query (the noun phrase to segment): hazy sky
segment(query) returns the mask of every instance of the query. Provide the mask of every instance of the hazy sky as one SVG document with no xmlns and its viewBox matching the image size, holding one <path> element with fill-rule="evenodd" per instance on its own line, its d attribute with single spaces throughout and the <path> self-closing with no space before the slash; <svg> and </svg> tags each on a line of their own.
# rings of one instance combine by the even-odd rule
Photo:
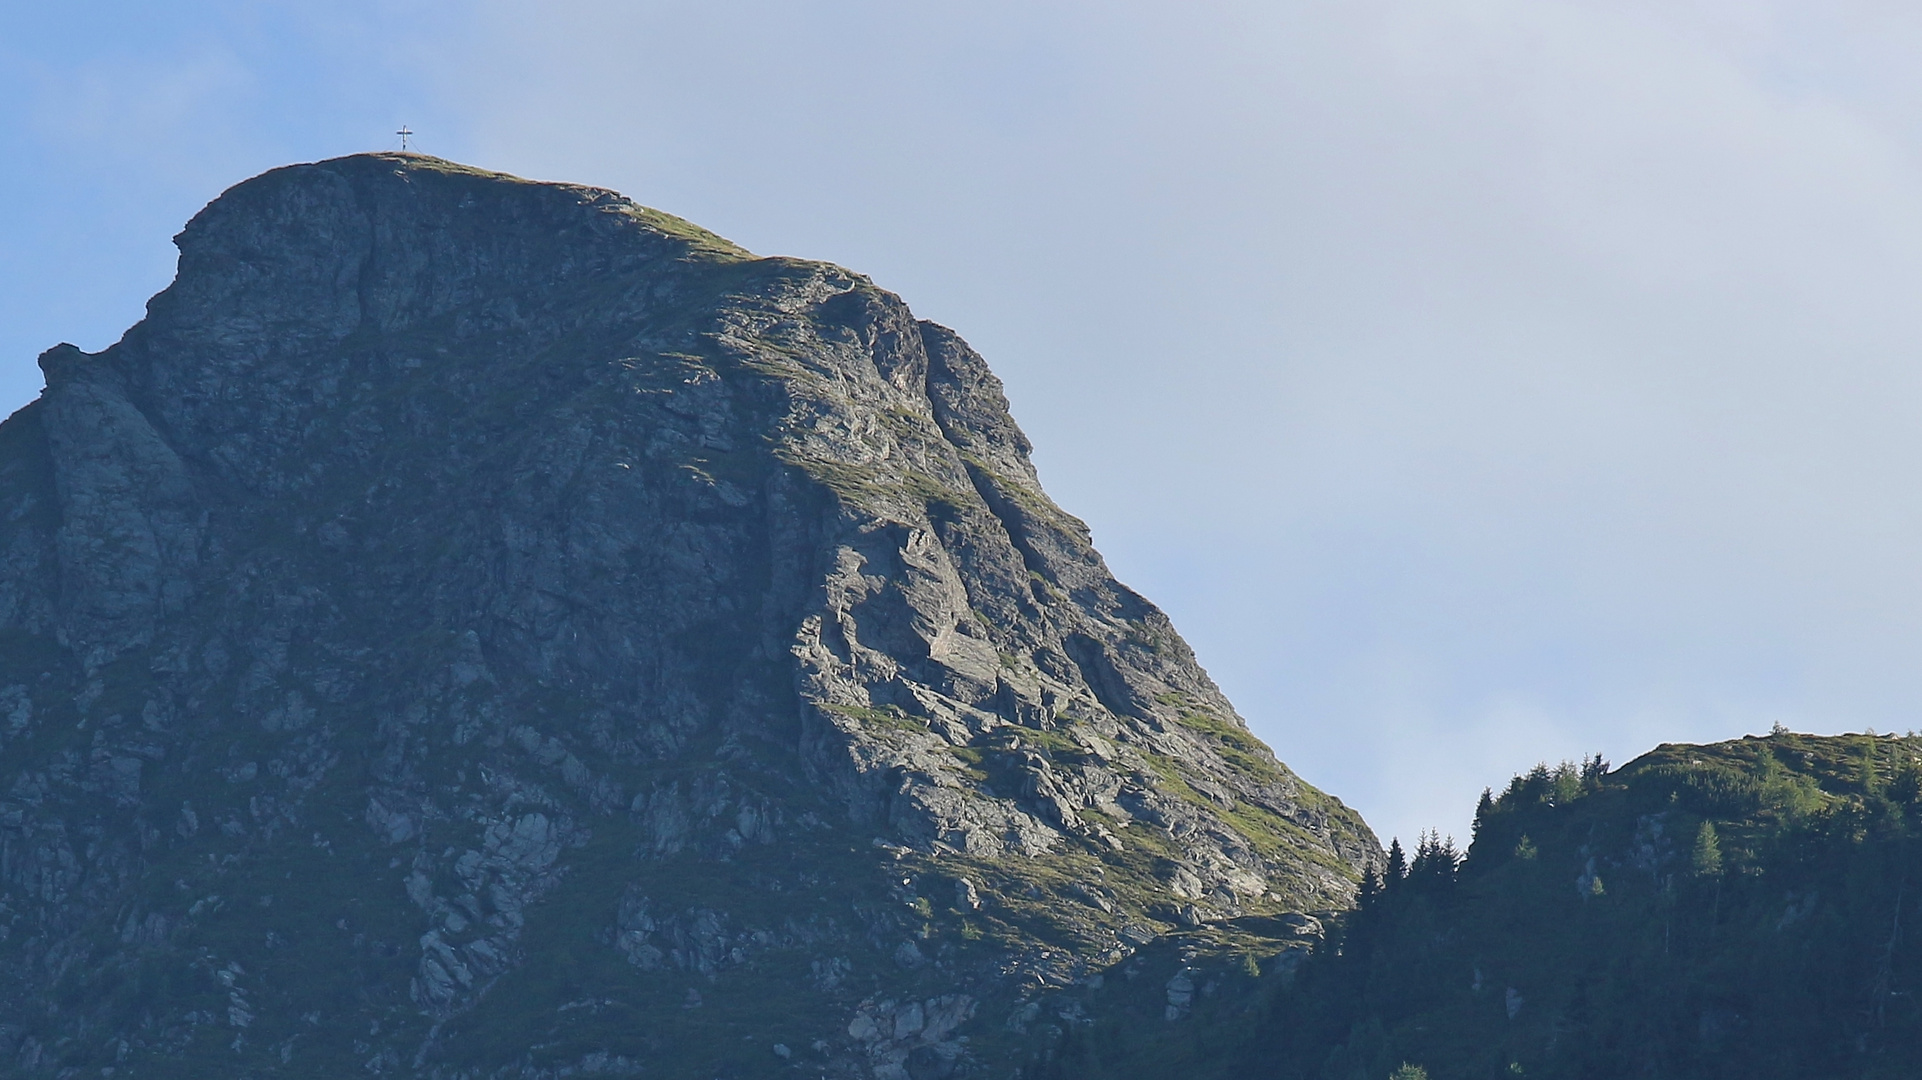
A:
<svg viewBox="0 0 1922 1080">
<path fill-rule="evenodd" d="M 969 338 L 1001 373 L 1056 500 L 1087 520 L 1118 575 L 1165 608 L 1258 732 L 1307 778 L 1358 806 L 1385 837 L 1433 826 L 1464 836 L 1477 792 L 1536 762 L 1600 751 L 1618 764 L 1656 743 L 1768 731 L 1921 728 L 1922 694 L 1922 7 L 1875 0 L 1350 0 L 1234 2 L 618 2 L 0 3 L 0 406 L 23 404 L 41 387 L 33 356 L 61 339 L 95 350 L 114 341 L 173 272 L 172 234 L 221 188 L 274 165 L 396 145 L 389 132 L 407 122 L 424 151 L 526 175 L 609 185 L 764 252 L 828 258 L 862 271 Z"/>
</svg>

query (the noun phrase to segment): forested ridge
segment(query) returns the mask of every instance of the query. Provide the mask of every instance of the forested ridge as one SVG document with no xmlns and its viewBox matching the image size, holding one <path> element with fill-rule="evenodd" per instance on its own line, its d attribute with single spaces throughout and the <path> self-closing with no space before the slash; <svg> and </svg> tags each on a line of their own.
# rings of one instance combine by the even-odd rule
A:
<svg viewBox="0 0 1922 1080">
<path fill-rule="evenodd" d="M 1062 1075 L 1094 1077 L 1184 1073 L 1293 1080 L 1378 1080 L 1425 1075 L 1433 1080 L 1500 1077 L 1861 1078 L 1922 1076 L 1922 1012 L 1915 997 L 1922 956 L 1912 932 L 1922 892 L 1922 738 L 1871 735 L 1816 737 L 1781 732 L 1713 745 L 1665 745 L 1612 772 L 1600 759 L 1535 769 L 1482 796 L 1465 854 L 1449 839 L 1423 836 L 1410 854 L 1395 843 L 1384 876 L 1368 881 L 1357 910 L 1336 921 L 1326 944 L 1306 963 L 1226 986 L 1181 1039 L 1141 1039 L 1121 1025 L 1090 1024 L 1066 1039 L 1058 1065 Z"/>
</svg>

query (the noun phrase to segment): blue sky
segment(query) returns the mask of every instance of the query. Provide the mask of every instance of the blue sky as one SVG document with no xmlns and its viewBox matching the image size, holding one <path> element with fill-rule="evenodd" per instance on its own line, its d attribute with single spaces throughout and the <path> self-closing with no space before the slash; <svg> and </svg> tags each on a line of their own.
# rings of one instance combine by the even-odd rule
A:
<svg viewBox="0 0 1922 1080">
<path fill-rule="evenodd" d="M 36 353 L 61 339 L 95 350 L 115 340 L 172 273 L 171 235 L 223 187 L 276 164 L 394 146 L 393 129 L 411 124 L 424 151 L 531 176 L 603 184 L 706 225 L 757 251 L 833 259 L 867 273 L 979 346 L 1006 381 L 1051 492 L 1090 524 L 1118 574 L 1168 610 L 1257 731 L 1306 776 L 1358 806 L 1386 837 L 1434 826 L 1463 835 L 1476 793 L 1535 763 L 1599 751 L 1618 763 L 1661 741 L 1733 737 L 1783 723 L 1802 730 L 1912 729 L 1922 708 L 1922 363 L 1922 13 L 1878 0 L 1444 0 L 888 3 L 342 2 L 0 5 L 0 406 L 37 393 Z"/>
</svg>

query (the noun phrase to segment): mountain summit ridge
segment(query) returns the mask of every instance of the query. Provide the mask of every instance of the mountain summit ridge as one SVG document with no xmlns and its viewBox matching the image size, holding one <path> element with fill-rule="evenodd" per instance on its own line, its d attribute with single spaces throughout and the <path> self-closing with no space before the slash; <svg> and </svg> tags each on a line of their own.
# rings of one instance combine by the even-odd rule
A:
<svg viewBox="0 0 1922 1080">
<path fill-rule="evenodd" d="M 1358 815 L 1295 777 L 1251 734 L 1159 610 L 1112 578 L 1081 524 L 1045 496 L 996 378 L 967 344 L 861 276 L 823 262 L 763 257 L 604 189 L 526 181 L 417 155 L 371 154 L 278 169 L 229 189 L 182 230 L 179 275 L 120 342 L 96 355 L 63 345 L 42 356 L 47 391 L 0 427 L 0 799 L 0 1049 L 26 1077 L 100 1065 L 138 1076 L 403 1074 L 441 1077 L 782 1074 L 802 1065 L 853 1077 L 958 1076 L 1022 1060 L 1034 1001 L 1171 933 L 1228 941 L 1237 919 L 1344 906 L 1381 852 Z"/>
</svg>

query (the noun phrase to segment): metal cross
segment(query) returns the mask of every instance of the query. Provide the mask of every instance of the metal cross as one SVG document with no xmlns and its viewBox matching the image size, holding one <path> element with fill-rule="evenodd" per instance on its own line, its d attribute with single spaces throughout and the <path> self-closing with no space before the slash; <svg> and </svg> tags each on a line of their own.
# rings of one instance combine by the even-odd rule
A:
<svg viewBox="0 0 1922 1080">
<path fill-rule="evenodd" d="M 407 126 L 403 125 L 404 126 L 395 133 L 401 138 L 401 151 L 404 153 L 409 152 L 410 147 L 409 140 L 413 133 Z"/>
</svg>

